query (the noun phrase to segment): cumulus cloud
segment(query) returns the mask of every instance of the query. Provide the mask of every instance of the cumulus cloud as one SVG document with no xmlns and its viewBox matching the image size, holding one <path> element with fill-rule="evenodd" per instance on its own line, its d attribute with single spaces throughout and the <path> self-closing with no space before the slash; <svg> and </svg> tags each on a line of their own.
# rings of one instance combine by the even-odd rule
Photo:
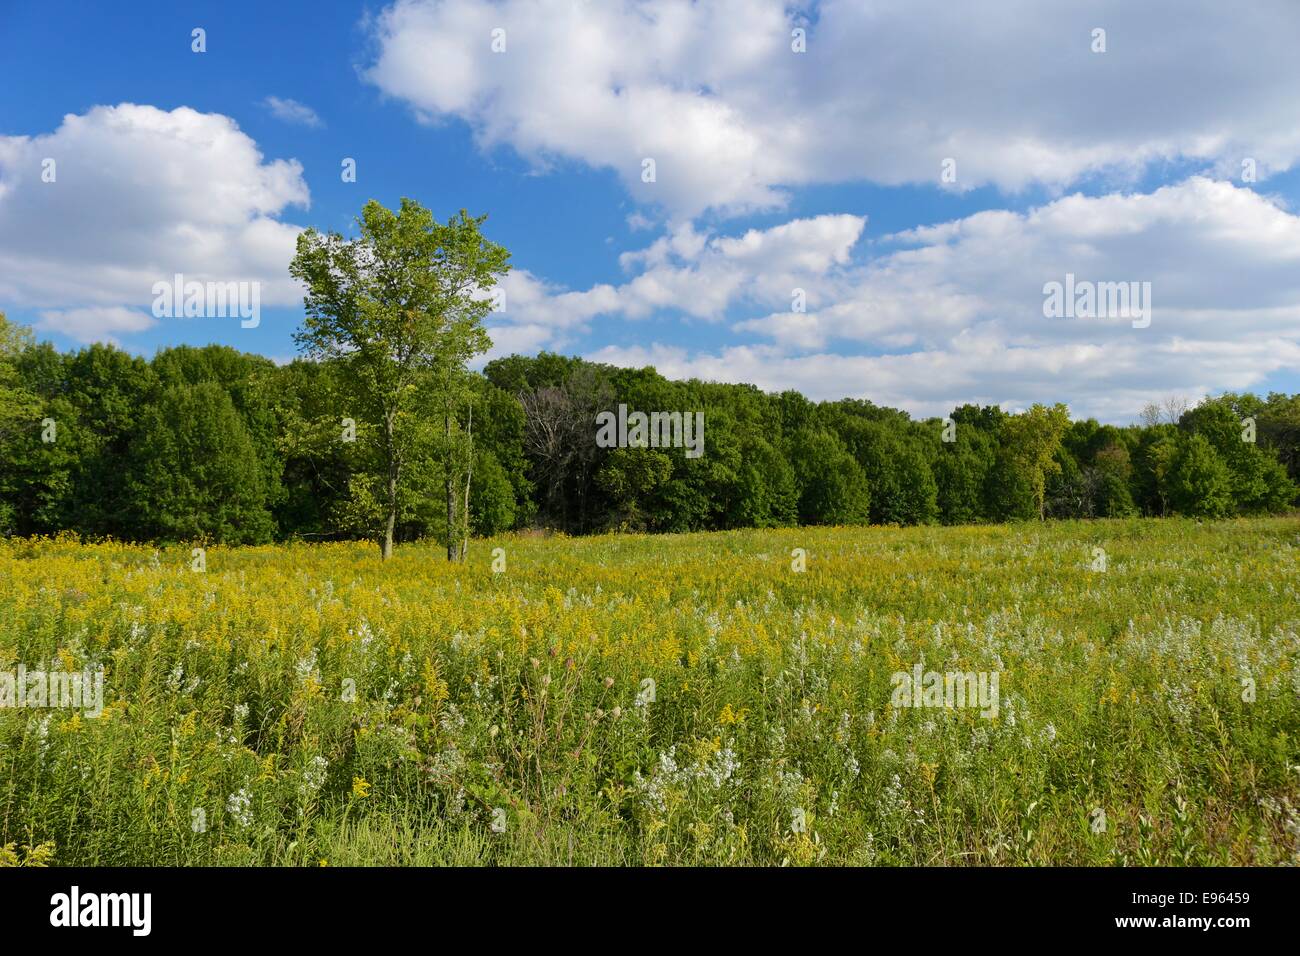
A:
<svg viewBox="0 0 1300 956">
<path fill-rule="evenodd" d="M 1022 213 L 990 211 L 933 227 L 923 227 L 884 238 L 882 248 L 897 246 L 844 278 L 831 305 L 798 318 L 778 313 L 739 324 L 741 329 L 783 339 L 793 327 L 803 340 L 822 345 L 838 341 L 868 344 L 883 349 L 944 347 L 953 337 L 977 326 L 995 331 L 1009 345 L 1134 342 L 1173 338 L 1224 343 L 1245 336 L 1298 335 L 1300 324 L 1300 220 L 1276 201 L 1222 181 L 1193 177 L 1149 194 L 1071 195 Z M 1043 313 L 1045 284 L 1066 281 L 1067 274 L 1089 283 L 1151 283 L 1151 327 L 1135 330 L 1131 318 L 1117 315 L 1087 319 L 1048 319 Z"/>
<path fill-rule="evenodd" d="M 253 141 L 229 117 L 182 108 L 166 111 L 146 105 L 96 106 L 83 115 L 67 115 L 55 131 L 35 136 L 0 137 L 0 300 L 41 311 L 43 327 L 84 340 L 141 330 L 139 309 L 151 309 L 154 284 L 182 273 L 188 281 L 260 282 L 263 306 L 299 303 L 302 293 L 287 272 L 299 228 L 277 220 L 288 206 L 308 206 L 309 195 L 300 164 L 291 160 L 266 161 Z M 52 170 L 53 182 L 42 178 L 46 169 Z M 94 323 L 104 323 L 97 336 Z"/>
<path fill-rule="evenodd" d="M 272 95 L 265 98 L 263 105 L 278 119 L 291 124 L 317 128 L 324 125 L 317 113 L 310 107 L 290 98 L 282 98 Z"/>
<path fill-rule="evenodd" d="M 594 311 L 631 318 L 672 309 L 688 315 L 727 316 L 738 341 L 707 353 L 666 345 L 601 347 L 588 357 L 621 365 L 655 364 L 664 374 L 753 383 L 769 389 L 796 388 L 816 398 L 866 397 L 923 414 L 938 414 L 966 401 L 1020 406 L 1070 397 L 1076 412 L 1127 422 L 1146 400 L 1176 391 L 1191 394 L 1255 387 L 1271 373 L 1300 366 L 1300 219 L 1277 200 L 1206 177 L 1194 177 L 1148 194 L 1070 195 L 1020 213 L 993 211 L 879 238 L 857 262 L 851 254 L 866 223 L 855 217 L 822 216 L 736 236 L 705 236 L 685 226 L 624 261 L 642 272 L 620 286 L 562 292 L 537 282 L 525 316 L 539 328 Z M 1150 325 L 1135 328 L 1136 317 L 1052 318 L 1044 315 L 1044 287 L 1071 274 L 1080 283 L 1150 283 Z M 792 309 L 791 284 L 807 287 L 807 312 Z M 560 298 L 590 309 L 560 307 Z"/>
<path fill-rule="evenodd" d="M 597 316 L 642 320 L 672 311 L 697 321 L 722 322 L 729 309 L 741 304 L 759 308 L 789 307 L 797 288 L 815 305 L 834 281 L 833 276 L 847 267 L 851 250 L 865 229 L 865 216 L 827 215 L 793 221 L 764 230 L 751 230 L 737 237 L 713 236 L 685 223 L 645 248 L 619 257 L 623 268 L 634 275 L 621 284 L 599 284 L 585 290 L 569 290 L 517 268 L 503 279 L 504 307 L 488 324 L 494 343 L 493 355 L 542 348 L 558 349 L 585 330 Z"/>
<path fill-rule="evenodd" d="M 1211 0 L 1109 0 L 1064 5 L 1031 0 L 823 0 L 811 15 L 781 0 L 612 0 L 608 3 L 454 0 L 397 0 L 371 22 L 376 52 L 364 75 L 382 91 L 408 104 L 422 121 L 464 120 L 485 148 L 507 144 L 542 167 L 558 156 L 613 170 L 639 202 L 661 205 L 679 220 L 711 208 L 726 212 L 781 207 L 790 187 L 826 182 L 939 183 L 943 160 L 953 159 L 958 190 L 989 184 L 1013 191 L 1034 183 L 1064 188 L 1090 174 L 1130 178 L 1156 162 L 1189 161 L 1235 176 L 1249 157 L 1261 177 L 1300 159 L 1300 126 L 1290 121 L 1300 65 L 1292 47 L 1300 28 L 1300 7 L 1290 0 L 1264 0 L 1245 9 Z M 806 53 L 792 52 L 792 29 L 806 29 Z M 1106 30 L 1106 52 L 1093 52 L 1093 29 Z M 655 182 L 642 181 L 645 158 L 655 159 Z"/>
<path fill-rule="evenodd" d="M 35 327 L 42 330 L 60 332 L 80 342 L 110 342 L 117 344 L 117 334 L 138 332 L 152 327 L 156 321 L 150 313 L 121 306 L 106 306 L 56 310 L 42 310 Z"/>
<path fill-rule="evenodd" d="M 767 391 L 794 389 L 817 401 L 856 397 L 903 409 L 919 416 L 941 416 L 963 403 L 996 404 L 1015 412 L 1035 403 L 1068 400 L 1073 413 L 1120 424 L 1133 422 L 1144 403 L 1171 394 L 1202 395 L 1227 390 L 1247 390 L 1258 383 L 1262 372 L 1300 363 L 1300 346 L 1294 337 L 1243 340 L 1226 344 L 1169 342 L 1146 345 L 1076 345 L 1009 348 L 1000 340 L 964 336 L 947 349 L 887 355 L 821 353 L 793 355 L 773 347 L 740 345 L 709 352 L 690 352 L 679 347 L 656 344 L 646 347 L 607 346 L 589 353 L 588 359 L 626 367 L 653 365 L 667 377 L 755 384 Z"/>
</svg>

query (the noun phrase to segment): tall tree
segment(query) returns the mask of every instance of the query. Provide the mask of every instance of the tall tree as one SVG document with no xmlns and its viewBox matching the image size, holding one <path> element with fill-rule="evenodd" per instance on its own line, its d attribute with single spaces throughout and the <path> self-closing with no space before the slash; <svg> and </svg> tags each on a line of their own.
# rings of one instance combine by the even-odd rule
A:
<svg viewBox="0 0 1300 956">
<path fill-rule="evenodd" d="M 33 344 L 31 332 L 25 327 L 9 323 L 4 313 L 0 311 L 0 442 L 23 428 L 35 413 L 37 406 L 36 397 L 24 389 L 18 372 L 17 363 L 19 356 Z"/>
<path fill-rule="evenodd" d="M 26 482 L 17 464 L 19 445 L 30 445 L 29 437 L 40 428 L 39 398 L 25 387 L 18 369 L 18 359 L 33 346 L 32 335 L 27 328 L 9 323 L 0 311 L 0 533 L 8 533 L 19 527 L 21 518 L 16 501 Z"/>
<path fill-rule="evenodd" d="M 491 345 L 482 323 L 492 306 L 486 294 L 509 269 L 507 250 L 483 237 L 480 227 L 487 217 L 470 217 L 464 210 L 442 225 L 420 204 L 404 197 L 397 213 L 371 199 L 358 219 L 359 235 L 353 239 L 309 229 L 300 235 L 290 273 L 306 285 L 304 324 L 295 337 L 300 349 L 314 358 L 338 362 L 346 371 L 362 414 L 376 428 L 383 471 L 383 512 L 379 538 L 383 560 L 391 558 L 410 434 L 421 408 L 437 407 L 443 417 L 448 518 L 445 536 L 449 561 L 462 554 L 457 516 L 460 485 L 453 468 L 453 432 L 460 432 L 456 416 L 468 390 L 464 386 L 466 363 Z"/>
<path fill-rule="evenodd" d="M 214 382 L 202 382 L 196 385 L 177 385 L 165 390 L 157 403 L 149 407 L 142 416 L 140 433 L 132 448 L 133 461 L 127 486 L 133 506 L 136 530 L 148 538 L 175 541 L 206 539 L 229 544 L 262 544 L 272 539 L 273 523 L 266 505 L 266 489 L 254 443 L 226 391 Z"/>
<path fill-rule="evenodd" d="M 805 524 L 828 525 L 852 525 L 869 523 L 871 494 L 867 480 L 860 466 L 834 432 L 823 429 L 802 428 L 793 435 L 790 444 L 790 455 L 799 491 L 798 517 Z"/>
<path fill-rule="evenodd" d="M 1056 453 L 1069 422 L 1069 414 L 1066 406 L 1059 403 L 1050 407 L 1036 404 L 1022 414 L 1009 417 L 1003 421 L 1003 447 L 1011 463 L 1031 490 L 1041 519 L 1045 517 L 1045 491 L 1047 477 L 1057 471 L 1060 466 L 1056 459 Z"/>
<path fill-rule="evenodd" d="M 1168 478 L 1170 503 L 1177 512 L 1185 515 L 1216 518 L 1231 515 L 1234 507 L 1231 471 L 1208 440 L 1202 434 L 1193 434 L 1180 442 L 1179 451 L 1170 464 Z"/>
</svg>

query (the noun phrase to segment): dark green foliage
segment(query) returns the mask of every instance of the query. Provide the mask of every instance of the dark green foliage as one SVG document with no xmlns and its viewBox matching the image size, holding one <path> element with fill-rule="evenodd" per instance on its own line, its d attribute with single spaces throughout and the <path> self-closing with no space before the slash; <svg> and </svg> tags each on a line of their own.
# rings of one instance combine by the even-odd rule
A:
<svg viewBox="0 0 1300 956">
<path fill-rule="evenodd" d="M 394 537 L 447 536 L 448 491 L 463 503 L 467 476 L 471 532 L 487 535 L 542 525 L 577 533 L 616 529 L 668 532 L 806 524 L 912 524 L 1182 514 L 1210 517 L 1283 511 L 1294 506 L 1300 453 L 1300 396 L 1225 395 L 1205 401 L 1174 423 L 1118 428 L 1088 420 L 1070 422 L 1062 405 L 1012 416 L 993 406 L 961 406 L 948 419 L 913 420 L 905 413 L 860 400 L 813 403 L 794 391 L 768 395 L 753 386 L 668 380 L 652 368 L 624 369 L 546 353 L 497 359 L 458 386 L 453 441 L 472 451 L 472 476 L 462 469 L 448 489 L 445 407 L 415 393 L 396 421 L 404 443 Z M 238 542 L 304 537 L 312 540 L 371 536 L 385 506 L 382 430 L 341 359 L 300 360 L 284 366 L 222 346 L 166 348 L 149 361 L 101 344 L 63 355 L 0 318 L 0 533 L 29 535 L 71 530 L 89 537 Z M 631 411 L 704 414 L 703 455 L 674 443 L 608 448 L 596 446 L 596 414 L 621 406 Z M 45 421 L 53 420 L 57 440 L 42 441 Z"/>
<path fill-rule="evenodd" d="M 1172 462 L 1169 480 L 1169 499 L 1174 510 L 1182 514 L 1201 517 L 1223 517 L 1233 512 L 1232 474 L 1209 441 L 1203 435 L 1195 434 L 1181 440 L 1179 450 Z"/>
<path fill-rule="evenodd" d="M 805 427 L 796 432 L 790 442 L 790 454 L 799 494 L 798 512 L 801 523 L 820 525 L 848 525 L 868 523 L 871 499 L 870 491 L 861 467 L 838 437 L 828 430 Z"/>
<path fill-rule="evenodd" d="M 798 514 L 798 495 L 793 467 L 780 452 L 762 438 L 755 438 L 745 448 L 739 470 L 734 494 L 729 503 L 726 522 L 729 527 L 776 527 L 796 524 Z"/>
<path fill-rule="evenodd" d="M 471 500 L 471 523 L 474 533 L 481 536 L 491 536 L 508 530 L 515 526 L 518 514 L 516 492 L 509 475 L 492 451 L 485 448 L 476 450 L 473 476 L 473 492 Z"/>
<path fill-rule="evenodd" d="M 253 442 L 228 393 L 213 381 L 194 385 L 175 385 L 163 391 L 156 405 L 144 410 L 140 431 L 132 449 L 133 469 L 127 487 L 140 536 L 165 541 L 209 540 L 235 544 L 268 542 L 275 530 L 267 506 L 266 486 Z"/>
</svg>

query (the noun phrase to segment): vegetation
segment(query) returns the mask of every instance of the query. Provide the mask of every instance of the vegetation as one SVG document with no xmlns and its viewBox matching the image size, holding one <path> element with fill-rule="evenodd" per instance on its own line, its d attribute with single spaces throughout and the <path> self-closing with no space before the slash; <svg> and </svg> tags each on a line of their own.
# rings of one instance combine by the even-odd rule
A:
<svg viewBox="0 0 1300 956">
<path fill-rule="evenodd" d="M 1300 396 L 1226 394 L 1140 425 L 1118 427 L 1069 418 L 1062 404 L 1009 415 L 996 407 L 961 406 L 944 419 L 921 420 L 862 400 L 811 403 L 798 393 L 764 394 L 752 386 L 666 380 L 652 369 L 621 369 L 548 354 L 492 360 L 479 375 L 462 370 L 467 358 L 482 347 L 481 302 L 451 314 L 430 304 L 419 323 L 375 335 L 413 363 L 405 368 L 360 345 L 370 333 L 338 327 L 343 308 L 316 304 L 301 336 L 313 356 L 284 366 L 221 346 L 165 348 L 147 362 L 104 344 L 63 355 L 7 324 L 0 325 L 0 533 L 27 536 L 73 531 L 87 538 L 169 542 L 264 543 L 297 539 L 403 541 L 432 537 L 459 558 L 467 537 L 542 526 L 577 534 L 611 531 L 679 532 L 831 524 L 961 524 L 1025 519 L 1184 515 L 1210 518 L 1283 512 L 1295 505 L 1300 467 Z M 704 413 L 703 455 L 691 457 L 685 447 L 597 447 L 595 416 L 622 404 L 633 410 Z M 476 220 L 462 220 L 454 243 L 480 242 Z M 325 256 L 314 239 L 304 239 L 304 257 Z"/>
<path fill-rule="evenodd" d="M 970 404 L 928 421 L 858 399 L 824 402 L 542 354 L 467 366 L 489 346 L 483 323 L 509 256 L 464 212 L 444 225 L 406 199 L 396 212 L 368 203 L 356 238 L 304 232 L 291 271 L 307 287 L 300 359 L 286 366 L 220 346 L 165 348 L 148 361 L 103 344 L 65 355 L 0 318 L 0 865 L 89 864 L 540 863 L 732 864 L 1300 863 L 1300 541 L 1293 518 L 1300 464 L 1300 396 L 1231 395 L 1146 409 L 1129 428 L 1072 419 L 1062 403 L 1014 413 Z M 22 670 L 103 674 L 102 714 L 21 695 Z M 979 701 L 919 689 L 925 673 L 980 692 Z"/>
<path fill-rule="evenodd" d="M 1216 521 L 1125 519 L 959 527 L 773 529 L 667 536 L 504 536 L 487 541 L 463 563 L 446 563 L 436 543 L 408 545 L 380 565 L 368 543 L 211 547 L 199 572 L 188 549 L 42 539 L 0 541 L 0 674 L 23 662 L 104 668 L 104 713 L 94 719 L 69 710 L 0 709 L 0 861 L 66 864 L 1038 864 L 1276 864 L 1300 861 L 1300 541 L 1293 518 Z M 962 706 L 897 707 L 891 681 L 916 666 L 1000 676 L 997 714 Z"/>
<path fill-rule="evenodd" d="M 391 558 L 395 542 L 431 537 L 444 543 L 448 560 L 464 560 L 470 537 L 540 526 L 577 534 L 611 530 L 678 532 L 795 525 L 922 524 L 1175 514 L 1212 518 L 1285 512 L 1296 503 L 1300 473 L 1300 396 L 1226 394 L 1191 408 L 1177 399 L 1142 409 L 1142 424 L 1124 428 L 1071 418 L 1063 403 L 1010 415 L 997 407 L 961 406 L 945 419 L 914 420 L 906 413 L 854 399 L 814 404 L 794 391 L 768 395 L 749 385 L 667 381 L 652 368 L 622 369 L 549 354 L 497 359 L 475 375 L 466 366 L 491 345 L 483 325 L 510 255 L 480 232 L 485 219 L 461 212 L 443 225 L 418 203 L 405 198 L 395 213 L 373 200 L 362 209 L 355 238 L 307 229 L 289 270 L 306 288 L 303 325 L 295 337 L 305 357 L 286 366 L 220 346 L 164 348 L 147 362 L 104 344 L 63 355 L 0 317 L 0 535 L 47 535 L 70 531 L 89 539 L 240 544 L 305 539 L 371 539 Z M 681 433 L 627 431 L 614 445 L 598 441 L 597 421 L 615 410 L 703 422 L 689 448 Z"/>
<path fill-rule="evenodd" d="M 458 507 L 461 483 L 454 429 L 459 434 L 458 410 L 465 402 L 464 365 L 490 345 L 481 323 L 491 303 L 475 294 L 490 290 L 507 270 L 507 251 L 481 237 L 482 220 L 469 217 L 464 210 L 444 226 L 435 222 L 429 211 L 405 198 L 396 214 L 372 199 L 359 217 L 360 236 L 350 241 L 336 233 L 323 236 L 310 228 L 300 235 L 290 273 L 307 287 L 306 318 L 297 340 L 309 356 L 328 362 L 346 383 L 348 397 L 377 435 L 377 474 L 354 473 L 350 480 L 359 484 L 356 494 L 380 505 L 373 520 L 382 527 L 382 558 L 391 558 L 400 504 L 407 485 L 407 468 L 416 469 L 422 446 L 429 447 L 427 410 L 438 408 L 443 426 L 440 452 L 446 507 L 445 542 L 450 561 L 460 556 L 459 532 L 466 535 L 465 516 Z"/>
</svg>

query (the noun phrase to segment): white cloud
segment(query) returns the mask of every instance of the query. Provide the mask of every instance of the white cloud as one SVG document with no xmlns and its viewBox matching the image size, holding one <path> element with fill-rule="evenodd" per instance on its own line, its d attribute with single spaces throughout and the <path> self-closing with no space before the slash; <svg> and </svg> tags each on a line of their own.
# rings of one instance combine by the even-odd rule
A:
<svg viewBox="0 0 1300 956">
<path fill-rule="evenodd" d="M 290 98 L 283 98 L 272 95 L 264 99 L 263 104 L 276 118 L 291 124 L 317 128 L 324 125 L 317 113 L 310 107 Z"/>
<path fill-rule="evenodd" d="M 635 231 L 640 231 L 652 229 L 654 225 L 653 221 L 639 212 L 634 211 L 626 216 L 626 222 L 630 230 Z"/>
<path fill-rule="evenodd" d="M 718 322 L 739 302 L 766 308 L 789 307 L 794 289 L 805 287 L 809 302 L 820 302 L 821 286 L 845 266 L 867 222 L 863 216 L 829 215 L 796 220 L 765 230 L 751 230 L 738 237 L 713 237 L 684 223 L 646 248 L 619 257 L 624 269 L 638 272 L 622 285 L 599 284 L 587 290 L 566 290 L 517 268 L 502 281 L 506 308 L 489 323 L 494 342 L 493 355 L 526 350 L 512 347 L 515 343 L 531 343 L 527 350 L 555 349 L 600 316 L 641 320 L 672 310 L 701 321 Z"/>
<path fill-rule="evenodd" d="M 1033 0 L 824 0 L 811 23 L 782 0 L 612 0 L 600 3 L 454 0 L 397 0 L 372 22 L 377 52 L 365 76 L 431 123 L 451 116 L 470 123 L 483 147 L 506 144 L 543 166 L 556 156 L 614 170 L 638 202 L 661 204 L 680 220 L 710 208 L 726 211 L 780 207 L 790 186 L 855 180 L 938 184 L 944 158 L 956 160 L 957 189 L 993 184 L 1011 191 L 1035 183 L 1062 188 L 1093 172 L 1126 178 L 1165 160 L 1190 160 L 1236 177 L 1245 158 L 1254 158 L 1261 176 L 1300 159 L 1300 127 L 1293 120 L 1294 91 L 1300 84 L 1300 60 L 1292 49 L 1300 28 L 1300 7 L 1291 0 L 1261 0 L 1245 10 L 1213 0 L 1099 0 L 1085 4 L 1056 4 Z M 791 28 L 807 26 L 807 53 L 791 52 Z M 1092 53 L 1092 29 L 1107 29 L 1107 52 Z M 642 183 L 642 159 L 656 159 L 656 182 Z M 505 29 L 506 52 L 492 52 L 492 30 Z"/>
<path fill-rule="evenodd" d="M 606 346 L 588 357 L 621 365 L 655 364 L 665 375 L 712 378 L 775 389 L 796 388 L 818 399 L 857 396 L 931 415 L 968 401 L 1023 407 L 1036 401 L 1070 400 L 1078 413 L 1129 421 L 1146 400 L 1173 392 L 1193 394 L 1255 387 L 1270 374 L 1300 367 L 1300 219 L 1279 202 L 1227 183 L 1194 177 L 1148 194 L 1071 195 L 1021 213 L 992 211 L 875 240 L 873 257 L 858 265 L 849 257 L 865 222 L 855 217 L 821 216 L 735 237 L 708 237 L 685 225 L 624 262 L 642 271 L 621 286 L 561 292 L 535 280 L 525 320 L 570 330 L 599 310 L 631 319 L 672 309 L 707 318 L 767 309 L 730 327 L 740 338 L 713 351 L 692 352 L 671 346 Z M 1080 281 L 1152 283 L 1150 326 L 1135 329 L 1132 318 L 1058 319 L 1044 317 L 1044 286 L 1071 273 Z M 791 311 L 790 284 L 806 286 L 808 312 Z"/>
<path fill-rule="evenodd" d="M 0 302 L 45 311 L 48 328 L 62 328 L 81 340 L 140 330 L 127 316 L 152 307 L 152 285 L 180 273 L 188 280 L 260 282 L 262 306 L 300 303 L 302 293 L 287 272 L 299 228 L 276 219 L 288 206 L 308 206 L 309 196 L 300 165 L 294 160 L 265 161 L 254 142 L 228 117 L 180 107 L 169 112 L 145 105 L 96 106 L 83 115 L 68 115 L 54 132 L 35 136 L 0 137 Z M 42 181 L 43 160 L 54 160 L 54 182 Z M 105 326 L 97 336 L 94 329 L 97 314 Z"/>
<path fill-rule="evenodd" d="M 999 340 L 958 339 L 951 348 L 898 355 L 787 354 L 771 346 L 731 346 L 712 352 L 691 353 L 681 348 L 658 345 L 629 348 L 606 346 L 585 356 L 591 360 L 627 367 L 655 366 L 666 377 L 754 384 L 767 391 L 794 389 L 817 401 L 856 396 L 922 416 L 943 415 L 963 403 L 1000 404 L 1009 410 L 1020 410 L 1035 402 L 1067 401 L 1074 413 L 1124 425 L 1134 420 L 1145 402 L 1170 394 L 1203 395 L 1225 390 L 1249 390 L 1265 372 L 1300 364 L 1300 345 L 1293 336 L 1232 342 L 1225 351 L 1216 344 L 1170 342 L 1149 346 L 1125 345 L 1075 345 L 1009 348 Z"/>
<path fill-rule="evenodd" d="M 489 325 L 488 330 L 492 340 L 492 346 L 488 352 L 478 358 L 475 364 L 480 367 L 493 359 L 514 354 L 531 354 L 546 348 L 554 350 L 562 347 L 563 338 L 556 338 L 555 331 L 552 327 L 536 323 L 523 324 Z"/>
<path fill-rule="evenodd" d="M 140 332 L 155 325 L 154 317 L 146 312 L 121 306 L 106 306 L 42 311 L 36 324 L 37 329 L 62 333 L 80 342 L 110 342 L 117 343 L 116 334 Z"/>
<path fill-rule="evenodd" d="M 1227 342 L 1243 337 L 1300 334 L 1300 220 L 1275 201 L 1224 182 L 1194 177 L 1148 194 L 1065 197 L 1022 214 L 1003 211 L 984 212 L 938 226 L 915 229 L 884 239 L 881 246 L 902 245 L 843 278 L 833 303 L 798 320 L 804 339 L 863 343 L 884 349 L 942 347 L 973 326 L 994 330 L 1009 345 L 1072 342 L 1146 342 L 1176 337 L 1193 341 Z M 1064 281 L 1068 273 L 1088 282 L 1151 282 L 1152 327 L 1135 330 L 1128 318 L 1054 320 L 1043 318 L 1044 284 Z M 776 313 L 741 325 L 744 330 L 780 338 L 792 324 L 788 316 Z"/>
</svg>

